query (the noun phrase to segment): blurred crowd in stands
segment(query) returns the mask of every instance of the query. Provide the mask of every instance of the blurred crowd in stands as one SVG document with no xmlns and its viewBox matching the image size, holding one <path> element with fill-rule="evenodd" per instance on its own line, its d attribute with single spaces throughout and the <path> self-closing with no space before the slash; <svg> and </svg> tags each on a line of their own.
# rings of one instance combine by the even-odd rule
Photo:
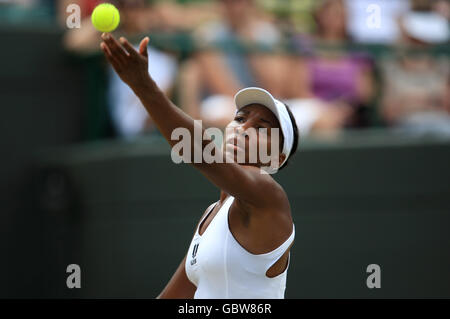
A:
<svg viewBox="0 0 450 319">
<path fill-rule="evenodd" d="M 118 36 L 125 35 L 136 42 L 145 34 L 188 34 L 193 44 L 187 55 L 175 49 L 149 44 L 149 71 L 162 90 L 190 115 L 203 121 L 206 126 L 224 127 L 233 117 L 235 110 L 232 96 L 242 87 L 257 86 L 265 88 L 291 107 L 303 136 L 310 134 L 332 134 L 345 129 L 361 129 L 376 125 L 420 135 L 431 134 L 450 136 L 450 80 L 449 35 L 450 1 L 446 0 L 181 0 L 176 1 L 111 0 L 121 11 L 121 25 L 114 33 Z M 94 29 L 89 16 L 99 0 L 0 0 L 0 17 L 25 15 L 24 11 L 50 15 L 61 29 L 65 29 L 64 46 L 69 51 L 81 53 L 99 52 L 100 33 Z M 156 131 L 152 121 L 130 89 L 109 68 L 108 97 L 109 112 L 118 136 L 129 137 Z M 67 6 L 74 3 L 81 7 L 81 28 L 66 29 Z"/>
</svg>

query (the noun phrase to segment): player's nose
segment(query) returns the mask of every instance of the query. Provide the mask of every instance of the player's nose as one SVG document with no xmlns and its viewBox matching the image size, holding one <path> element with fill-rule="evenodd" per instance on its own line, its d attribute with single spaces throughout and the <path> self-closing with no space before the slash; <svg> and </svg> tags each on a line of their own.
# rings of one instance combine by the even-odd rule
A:
<svg viewBox="0 0 450 319">
<path fill-rule="evenodd" d="M 238 126 L 236 131 L 237 135 L 238 136 L 242 138 L 248 138 L 248 131 L 246 130 L 252 126 L 245 123 L 239 126 Z"/>
</svg>

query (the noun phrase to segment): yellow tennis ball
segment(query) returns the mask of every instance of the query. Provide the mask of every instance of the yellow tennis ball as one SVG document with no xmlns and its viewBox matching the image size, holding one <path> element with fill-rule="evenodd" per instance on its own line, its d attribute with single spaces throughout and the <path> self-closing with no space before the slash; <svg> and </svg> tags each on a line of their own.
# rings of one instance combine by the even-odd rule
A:
<svg viewBox="0 0 450 319">
<path fill-rule="evenodd" d="M 113 5 L 109 3 L 102 3 L 97 6 L 92 12 L 91 19 L 92 23 L 96 29 L 102 32 L 110 32 L 116 29 L 120 22 L 120 17 L 119 10 Z"/>
</svg>

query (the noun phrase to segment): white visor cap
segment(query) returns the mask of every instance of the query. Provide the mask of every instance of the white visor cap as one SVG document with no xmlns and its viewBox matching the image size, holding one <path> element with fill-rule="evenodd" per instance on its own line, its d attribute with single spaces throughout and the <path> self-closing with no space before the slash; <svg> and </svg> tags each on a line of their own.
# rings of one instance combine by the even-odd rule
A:
<svg viewBox="0 0 450 319">
<path fill-rule="evenodd" d="M 292 149 L 294 140 L 294 132 L 293 125 L 286 107 L 283 103 L 274 98 L 269 92 L 261 88 L 255 87 L 249 87 L 239 90 L 234 98 L 237 110 L 251 104 L 259 104 L 265 106 L 273 112 L 279 121 L 284 140 L 282 154 L 285 154 L 285 158 L 279 167 L 281 167 L 288 159 Z"/>
</svg>

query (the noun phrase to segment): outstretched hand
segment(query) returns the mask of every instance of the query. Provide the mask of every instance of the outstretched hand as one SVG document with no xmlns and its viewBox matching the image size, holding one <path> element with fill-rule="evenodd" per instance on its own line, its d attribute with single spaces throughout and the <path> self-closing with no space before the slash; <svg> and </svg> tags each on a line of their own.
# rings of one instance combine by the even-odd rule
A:
<svg viewBox="0 0 450 319">
<path fill-rule="evenodd" d="M 140 42 L 139 51 L 136 51 L 126 38 L 122 37 L 120 39 L 120 44 L 110 33 L 102 33 L 102 40 L 100 46 L 106 57 L 113 67 L 116 72 L 123 81 L 133 89 L 136 89 L 147 84 L 150 79 L 150 76 L 148 72 L 148 55 L 147 46 L 150 38 L 146 37 Z"/>
</svg>

